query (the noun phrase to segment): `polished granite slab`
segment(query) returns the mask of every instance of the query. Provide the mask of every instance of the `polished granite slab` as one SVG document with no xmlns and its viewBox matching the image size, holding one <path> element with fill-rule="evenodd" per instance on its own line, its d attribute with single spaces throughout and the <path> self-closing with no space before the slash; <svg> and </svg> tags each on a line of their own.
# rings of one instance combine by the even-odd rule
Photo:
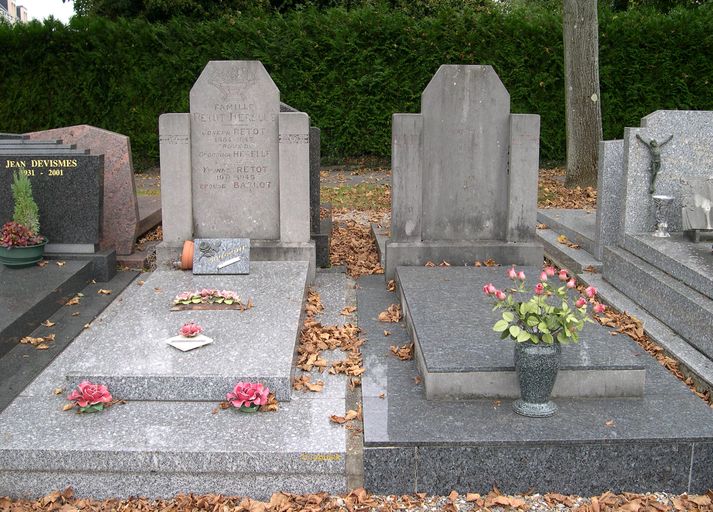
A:
<svg viewBox="0 0 713 512">
<path fill-rule="evenodd" d="M 389 346 L 409 343 L 405 325 L 379 323 L 376 316 L 390 304 L 398 302 L 398 293 L 388 292 L 381 276 L 370 276 L 359 279 L 358 300 L 360 325 L 368 341 L 363 348 L 366 371 L 363 380 L 365 486 L 371 491 L 381 493 L 434 492 L 447 494 L 452 490 L 486 492 L 495 484 L 504 492 L 559 492 L 589 495 L 607 491 L 642 491 L 701 492 L 713 485 L 713 410 L 652 358 L 643 353 L 637 356 L 646 372 L 645 393 L 642 398 L 619 398 L 555 399 L 560 411 L 553 417 L 534 419 L 518 416 L 511 409 L 512 399 L 480 400 L 425 400 L 422 380 L 415 361 L 402 361 L 390 354 Z M 621 335 L 611 337 L 614 342 L 623 343 L 627 340 Z"/>
<path fill-rule="evenodd" d="M 74 343 L 84 353 L 67 368 L 68 385 L 73 386 L 86 379 L 107 384 L 120 396 L 128 400 L 223 400 L 227 391 L 240 381 L 259 381 L 268 386 L 280 401 L 289 400 L 294 358 L 308 276 L 308 262 L 252 262 L 250 275 L 201 276 L 182 271 L 156 271 L 148 278 L 143 286 L 132 289 L 132 294 L 124 298 L 121 310 L 116 317 L 81 335 Z M 180 293 L 204 288 L 235 291 L 246 304 L 250 298 L 255 307 L 243 312 L 236 310 L 209 310 L 171 311 L 174 297 Z M 202 326 L 204 334 L 213 339 L 213 343 L 189 352 L 182 352 L 166 344 L 165 340 L 176 335 L 180 327 L 190 320 Z"/>
<path fill-rule="evenodd" d="M 501 313 L 493 311 L 493 300 L 482 293 L 483 284 L 492 283 L 499 289 L 511 287 L 513 283 L 505 274 L 506 268 L 448 267 L 444 268 L 398 267 L 397 274 L 401 302 L 410 334 L 415 344 L 416 357 L 429 399 L 458 398 L 518 398 L 519 392 L 513 361 L 513 344 L 511 340 L 501 340 L 491 328 Z M 642 349 L 626 337 L 613 338 L 607 329 L 596 323 L 586 323 L 579 343 L 564 347 L 560 369 L 553 393 L 554 397 L 623 397 L 642 396 L 644 387 L 645 371 L 640 359 Z M 534 267 L 516 267 L 525 272 L 531 285 L 536 282 L 541 269 Z M 563 284 L 555 279 L 555 287 Z"/>
</svg>

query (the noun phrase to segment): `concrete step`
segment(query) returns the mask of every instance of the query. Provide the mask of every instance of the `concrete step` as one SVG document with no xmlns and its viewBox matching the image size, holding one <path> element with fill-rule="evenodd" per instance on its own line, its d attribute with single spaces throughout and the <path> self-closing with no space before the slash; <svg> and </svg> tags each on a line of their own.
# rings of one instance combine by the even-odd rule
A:
<svg viewBox="0 0 713 512">
<path fill-rule="evenodd" d="M 538 209 L 537 214 L 537 221 L 546 225 L 550 229 L 560 234 L 566 235 L 569 240 L 579 245 L 582 249 L 594 255 L 596 216 L 596 212 L 579 209 Z"/>
<path fill-rule="evenodd" d="M 570 272 L 578 274 L 589 268 L 599 271 L 603 264 L 591 254 L 584 249 L 574 249 L 564 244 L 559 243 L 557 239 L 559 233 L 551 229 L 537 229 L 537 237 L 539 242 L 543 244 L 545 256 L 561 268 L 568 269 Z"/>
<path fill-rule="evenodd" d="M 143 286 L 134 288 L 123 298 L 121 314 L 82 334 L 74 343 L 84 354 L 68 367 L 66 377 L 71 388 L 86 379 L 107 384 L 121 397 L 128 400 L 189 400 L 222 401 L 226 392 L 239 381 L 259 381 L 268 386 L 279 401 L 289 401 L 295 351 L 301 325 L 303 299 L 307 289 L 308 262 L 251 262 L 249 275 L 196 275 L 183 271 L 156 271 L 148 278 Z M 216 288 L 234 291 L 245 301 L 251 298 L 255 307 L 243 312 L 233 310 L 171 311 L 174 297 L 181 292 Z M 164 340 L 177 335 L 179 328 L 188 321 L 194 321 L 204 328 L 203 334 L 213 339 L 213 343 L 189 352 L 182 352 L 166 344 Z"/>
<path fill-rule="evenodd" d="M 681 233 L 673 233 L 670 238 L 656 238 L 649 234 L 633 235 L 626 235 L 623 240 L 622 247 L 650 264 L 686 284 L 709 298 L 713 299 L 713 257 L 710 242 L 703 242 L 693 243 Z"/>
<path fill-rule="evenodd" d="M 87 261 L 64 261 L 61 266 L 52 260 L 44 267 L 37 266 L 21 269 L 10 269 L 0 265 L 0 338 L 0 357 L 10 351 L 22 337 L 29 335 L 45 320 L 49 318 L 73 296 L 84 288 L 92 278 L 92 263 Z"/>
<path fill-rule="evenodd" d="M 606 247 L 604 251 L 604 262 L 603 277 L 611 284 L 690 343 L 694 347 L 708 357 L 713 359 L 713 300 L 707 297 L 627 251 L 618 248 Z"/>
<path fill-rule="evenodd" d="M 584 273 L 577 276 L 584 284 L 597 287 L 598 299 L 621 312 L 625 312 L 640 320 L 646 333 L 653 341 L 664 349 L 665 353 L 678 361 L 684 374 L 692 377 L 700 388 L 713 391 L 713 361 L 696 349 L 662 322 L 650 314 L 613 286 L 604 280 L 602 275 L 590 273 Z"/>
</svg>

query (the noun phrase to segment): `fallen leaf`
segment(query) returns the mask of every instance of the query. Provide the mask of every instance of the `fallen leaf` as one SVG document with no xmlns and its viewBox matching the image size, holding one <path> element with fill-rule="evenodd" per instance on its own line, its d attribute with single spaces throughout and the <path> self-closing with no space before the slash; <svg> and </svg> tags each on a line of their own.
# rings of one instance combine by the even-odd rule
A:
<svg viewBox="0 0 713 512">
<path fill-rule="evenodd" d="M 340 314 L 346 316 L 350 315 L 356 311 L 358 309 L 354 306 L 346 306 L 348 307 L 344 307 L 341 311 Z"/>
<path fill-rule="evenodd" d="M 420 376 L 415 376 L 413 379 L 415 383 L 416 384 L 420 384 L 422 380 Z"/>
<path fill-rule="evenodd" d="M 387 286 L 387 291 L 395 291 L 396 287 L 396 281 L 393 279 L 392 279 L 388 281 Z"/>
<path fill-rule="evenodd" d="M 99 294 L 106 295 L 110 295 L 112 292 L 112 290 L 104 289 L 99 289 L 97 293 Z"/>
<path fill-rule="evenodd" d="M 453 490 L 449 493 L 448 498 L 451 502 L 453 502 L 458 499 L 459 495 L 459 494 L 457 491 Z"/>
<path fill-rule="evenodd" d="M 67 306 L 71 306 L 79 304 L 81 299 L 79 294 L 77 294 L 77 295 L 70 299 L 64 304 Z"/>
<path fill-rule="evenodd" d="M 66 262 L 64 261 L 57 261 L 56 264 L 58 267 L 62 267 L 65 266 Z"/>
<path fill-rule="evenodd" d="M 390 331 L 384 330 L 383 333 L 384 336 L 386 337 L 390 335 L 391 333 Z"/>
<path fill-rule="evenodd" d="M 385 399 L 385 394 L 386 393 L 382 392 L 378 395 L 378 398 L 383 399 Z"/>
<path fill-rule="evenodd" d="M 84 323 L 83 329 L 89 329 L 91 324 L 90 323 L 86 323 L 85 325 Z"/>
<path fill-rule="evenodd" d="M 390 351 L 402 361 L 413 360 L 414 343 L 410 343 L 402 346 L 401 347 L 393 346 L 390 347 Z"/>
<path fill-rule="evenodd" d="M 73 403 L 68 403 L 63 406 L 62 410 L 65 411 L 71 410 L 76 405 Z"/>
<path fill-rule="evenodd" d="M 48 261 L 46 260 L 42 260 L 38 262 L 37 265 L 38 266 L 42 268 L 46 267 L 48 263 Z"/>
<path fill-rule="evenodd" d="M 51 321 L 49 319 L 42 322 L 42 324 L 43 326 L 48 327 L 52 327 L 57 324 L 56 323 Z"/>
<path fill-rule="evenodd" d="M 138 280 L 137 283 L 138 286 L 143 286 L 145 283 L 145 281 L 143 280 Z"/>
<path fill-rule="evenodd" d="M 80 314 L 80 312 L 79 311 L 71 313 L 71 316 L 79 316 Z"/>
<path fill-rule="evenodd" d="M 481 499 L 481 495 L 477 493 L 467 493 L 466 496 L 466 501 L 469 502 L 474 502 L 480 499 Z"/>
<path fill-rule="evenodd" d="M 427 261 L 425 265 L 423 266 L 427 267 L 432 268 L 436 266 L 432 261 Z"/>
<path fill-rule="evenodd" d="M 381 312 L 378 316 L 378 320 L 382 322 L 391 322 L 395 323 L 400 321 L 402 316 L 401 309 L 400 305 L 396 304 L 391 304 L 386 310 Z"/>
</svg>

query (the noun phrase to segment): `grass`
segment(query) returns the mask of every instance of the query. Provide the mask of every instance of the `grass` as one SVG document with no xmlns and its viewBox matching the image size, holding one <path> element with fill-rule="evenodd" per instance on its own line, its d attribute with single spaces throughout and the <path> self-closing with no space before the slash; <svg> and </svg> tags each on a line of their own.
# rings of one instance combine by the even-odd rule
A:
<svg viewBox="0 0 713 512">
<path fill-rule="evenodd" d="M 371 210 L 383 208 L 390 208 L 391 204 L 391 190 L 389 185 L 382 185 L 367 183 L 362 183 L 355 185 L 342 185 L 334 187 L 321 187 L 321 202 L 330 202 L 334 208 L 345 208 L 359 210 Z"/>
</svg>

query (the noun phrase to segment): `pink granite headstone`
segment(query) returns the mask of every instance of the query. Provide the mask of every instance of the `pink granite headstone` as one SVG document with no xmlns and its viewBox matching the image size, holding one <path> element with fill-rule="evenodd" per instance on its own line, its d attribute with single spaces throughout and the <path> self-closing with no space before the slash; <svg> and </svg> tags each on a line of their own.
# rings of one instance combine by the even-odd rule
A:
<svg viewBox="0 0 713 512">
<path fill-rule="evenodd" d="M 132 254 L 139 218 L 139 212 L 135 186 L 131 152 L 130 140 L 127 136 L 88 125 L 73 126 L 30 133 L 26 134 L 32 139 L 40 140 L 47 139 L 60 139 L 66 144 L 76 144 L 78 149 L 89 149 L 92 154 L 104 154 L 104 183 L 103 222 L 100 246 L 101 250 L 114 248 L 119 256 Z"/>
</svg>

